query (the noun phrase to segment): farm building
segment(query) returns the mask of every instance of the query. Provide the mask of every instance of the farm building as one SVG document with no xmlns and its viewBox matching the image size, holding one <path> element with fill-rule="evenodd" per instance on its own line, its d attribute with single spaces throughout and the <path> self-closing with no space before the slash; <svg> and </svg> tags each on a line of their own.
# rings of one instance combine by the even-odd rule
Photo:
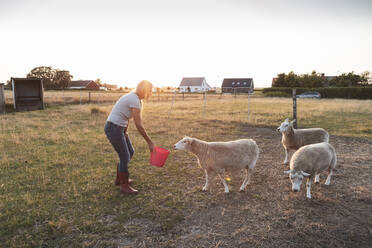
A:
<svg viewBox="0 0 372 248">
<path fill-rule="evenodd" d="M 179 86 L 180 92 L 206 92 L 212 89 L 211 86 L 209 86 L 204 77 L 189 77 L 187 78 L 183 78 Z"/>
<path fill-rule="evenodd" d="M 12 87 L 13 91 L 14 109 L 17 111 L 26 111 L 33 110 L 44 109 L 43 85 L 42 79 L 17 78 L 11 78 Z"/>
<path fill-rule="evenodd" d="M 224 78 L 223 82 L 221 87 L 222 93 L 252 93 L 254 89 L 254 83 L 252 78 Z"/>
<path fill-rule="evenodd" d="M 100 85 L 98 85 L 95 81 L 91 80 L 74 80 L 76 81 L 71 81 L 71 87 L 70 85 L 69 89 L 76 89 L 93 90 L 98 90 L 100 89 Z"/>
<path fill-rule="evenodd" d="M 337 77 L 335 76 L 326 76 L 323 74 L 322 73 L 323 81 L 323 86 L 325 87 L 329 87 L 329 82 L 333 79 Z"/>
</svg>

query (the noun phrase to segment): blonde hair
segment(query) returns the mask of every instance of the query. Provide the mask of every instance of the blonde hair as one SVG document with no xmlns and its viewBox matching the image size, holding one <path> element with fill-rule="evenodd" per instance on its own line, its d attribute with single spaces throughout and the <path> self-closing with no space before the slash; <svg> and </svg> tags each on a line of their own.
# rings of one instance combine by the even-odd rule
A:
<svg viewBox="0 0 372 248">
<path fill-rule="evenodd" d="M 146 99 L 150 97 L 152 93 L 152 87 L 153 87 L 152 83 L 146 80 L 142 80 L 142 81 L 138 83 L 135 90 L 138 95 L 142 95 L 144 99 Z"/>
</svg>

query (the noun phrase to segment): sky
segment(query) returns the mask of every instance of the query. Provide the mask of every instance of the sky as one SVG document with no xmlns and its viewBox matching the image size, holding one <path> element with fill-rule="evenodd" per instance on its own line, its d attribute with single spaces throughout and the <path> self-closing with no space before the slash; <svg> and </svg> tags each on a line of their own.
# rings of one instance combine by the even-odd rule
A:
<svg viewBox="0 0 372 248">
<path fill-rule="evenodd" d="M 213 87 L 221 85 L 223 78 L 240 77 L 254 78 L 255 87 L 269 87 L 273 78 L 278 74 L 293 71 L 298 74 L 309 73 L 314 70 L 330 75 L 338 75 L 345 72 L 359 73 L 372 70 L 372 1 L 368 0 L 190 0 L 89 0 L 0 0 L 0 83 L 4 83 L 12 77 L 25 77 L 27 73 L 37 66 L 51 66 L 56 69 L 69 70 L 75 80 L 100 78 L 103 83 L 132 87 L 144 79 L 151 81 L 155 86 L 178 86 L 183 77 L 205 77 L 208 83 Z"/>
</svg>

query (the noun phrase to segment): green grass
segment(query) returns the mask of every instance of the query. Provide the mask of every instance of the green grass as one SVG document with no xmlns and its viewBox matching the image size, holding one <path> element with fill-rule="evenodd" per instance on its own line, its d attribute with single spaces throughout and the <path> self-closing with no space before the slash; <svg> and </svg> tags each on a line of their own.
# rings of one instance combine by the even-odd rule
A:
<svg viewBox="0 0 372 248">
<path fill-rule="evenodd" d="M 196 165 L 196 159 L 184 152 L 172 152 L 164 168 L 150 167 L 149 162 L 149 153 L 145 143 L 131 123 L 129 131 L 136 153 L 130 165 L 130 170 L 140 191 L 138 196 L 123 196 L 113 184 L 117 159 L 116 154 L 104 135 L 103 126 L 112 105 L 71 105 L 63 107 L 55 107 L 40 111 L 7 114 L 0 117 L 0 247 L 60 246 L 64 247 L 89 246 L 100 240 L 109 240 L 120 232 L 126 235 L 135 235 L 139 226 L 129 225 L 123 228 L 123 224 L 134 218 L 149 220 L 153 223 L 158 223 L 163 231 L 167 231 L 184 218 L 185 210 L 204 208 L 213 196 L 200 193 L 201 184 L 196 186 L 192 178 L 204 178 L 203 172 Z M 204 120 L 202 101 L 176 101 L 170 114 L 170 102 L 148 102 L 144 104 L 144 124 L 156 145 L 169 148 L 185 135 L 193 136 L 207 140 L 226 140 L 239 135 L 242 124 L 276 127 L 287 117 L 291 117 L 291 100 L 275 98 L 251 98 L 251 113 L 249 121 L 247 115 L 247 99 L 243 97 L 224 97 L 220 99 L 216 97 L 207 101 Z M 320 100 L 300 100 L 298 104 L 299 127 L 323 127 L 333 135 L 372 138 L 372 101 Z M 114 245 L 108 241 L 103 246 Z M 184 190 L 186 184 L 190 190 Z"/>
</svg>

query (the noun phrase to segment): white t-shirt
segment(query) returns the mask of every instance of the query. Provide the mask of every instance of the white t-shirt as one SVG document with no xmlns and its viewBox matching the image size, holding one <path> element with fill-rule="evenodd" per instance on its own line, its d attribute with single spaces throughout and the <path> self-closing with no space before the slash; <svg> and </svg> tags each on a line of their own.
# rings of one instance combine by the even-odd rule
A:
<svg viewBox="0 0 372 248">
<path fill-rule="evenodd" d="M 141 109 L 141 102 L 138 96 L 133 92 L 131 92 L 121 97 L 115 104 L 107 120 L 115 124 L 120 126 L 125 127 L 128 125 L 128 120 L 132 117 L 130 108 L 134 108 Z"/>
</svg>

